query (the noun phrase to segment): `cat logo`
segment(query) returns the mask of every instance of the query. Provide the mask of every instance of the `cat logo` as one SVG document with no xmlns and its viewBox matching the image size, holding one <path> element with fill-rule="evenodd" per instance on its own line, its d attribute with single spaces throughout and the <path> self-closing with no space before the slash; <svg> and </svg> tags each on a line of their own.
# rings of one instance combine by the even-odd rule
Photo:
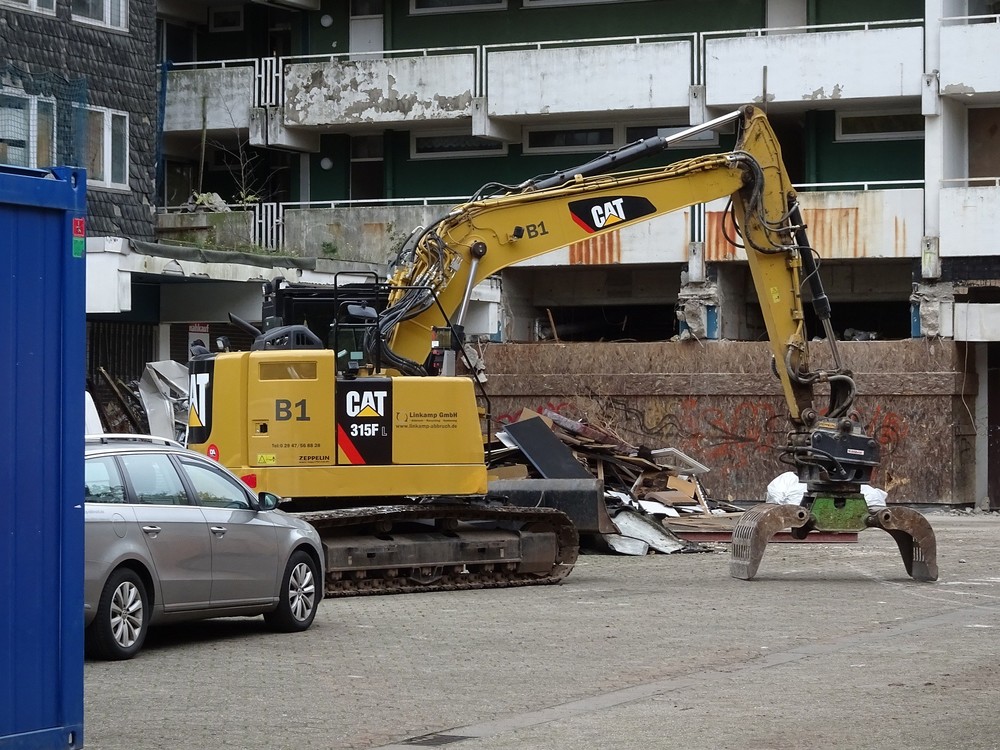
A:
<svg viewBox="0 0 1000 750">
<path fill-rule="evenodd" d="M 214 359 L 209 358 L 201 360 L 193 360 L 190 364 L 190 369 L 188 390 L 189 396 L 188 431 L 187 439 L 189 444 L 195 445 L 208 443 L 212 431 Z"/>
<path fill-rule="evenodd" d="M 357 417 L 380 418 L 385 414 L 385 404 L 388 392 L 384 390 L 372 390 L 370 391 L 349 391 L 346 395 L 346 411 L 349 417 Z"/>
<path fill-rule="evenodd" d="M 635 196 L 594 198 L 570 202 L 569 207 L 573 220 L 589 234 L 605 229 L 609 229 L 619 224 L 632 221 L 654 213 L 656 209 L 647 198 Z"/>
</svg>

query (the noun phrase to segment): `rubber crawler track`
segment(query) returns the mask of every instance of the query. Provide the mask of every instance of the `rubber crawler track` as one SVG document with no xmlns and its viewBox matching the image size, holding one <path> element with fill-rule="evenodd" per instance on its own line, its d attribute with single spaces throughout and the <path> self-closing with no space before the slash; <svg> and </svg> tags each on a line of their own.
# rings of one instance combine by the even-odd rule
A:
<svg viewBox="0 0 1000 750">
<path fill-rule="evenodd" d="M 523 574 L 502 570 L 483 572 L 470 563 L 465 573 L 446 573 L 431 583 L 422 583 L 400 575 L 392 578 L 380 577 L 369 570 L 366 577 L 356 578 L 348 574 L 341 578 L 327 576 L 325 594 L 326 598 L 351 596 L 494 588 L 558 583 L 571 572 L 579 553 L 579 535 L 570 518 L 560 511 L 545 507 L 490 506 L 428 503 L 409 505 L 377 506 L 321 511 L 306 511 L 294 513 L 315 526 L 322 536 L 329 534 L 351 533 L 354 526 L 365 527 L 377 522 L 400 522 L 433 520 L 492 521 L 549 527 L 555 533 L 557 548 L 554 552 L 554 565 L 549 575 Z M 456 561 L 455 566 L 462 567 L 462 561 Z"/>
</svg>

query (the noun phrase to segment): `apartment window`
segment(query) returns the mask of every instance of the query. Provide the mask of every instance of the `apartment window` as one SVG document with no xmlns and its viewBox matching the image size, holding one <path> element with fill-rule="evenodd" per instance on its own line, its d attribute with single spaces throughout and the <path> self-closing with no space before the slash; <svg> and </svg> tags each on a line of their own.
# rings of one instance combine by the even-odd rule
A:
<svg viewBox="0 0 1000 750">
<path fill-rule="evenodd" d="M 242 31 L 244 26 L 243 10 L 242 7 L 218 7 L 209 9 L 209 32 L 233 32 Z"/>
<path fill-rule="evenodd" d="M 441 133 L 418 134 L 414 133 L 411 136 L 411 158 L 417 159 L 424 158 L 468 157 L 487 156 L 500 156 L 507 154 L 507 146 L 504 142 L 467 134 Z"/>
<path fill-rule="evenodd" d="M 50 14 L 54 14 L 55 10 L 55 0 L 0 0 L 0 6 L 10 6 L 18 9 Z"/>
<path fill-rule="evenodd" d="M 686 129 L 689 126 L 667 126 L 650 125 L 646 126 L 631 126 L 625 128 L 625 142 L 630 143 L 655 137 L 668 137 Z M 719 132 L 712 130 L 702 131 L 680 141 L 670 144 L 667 148 L 678 149 L 694 149 L 719 147 Z"/>
<path fill-rule="evenodd" d="M 507 8 L 507 0 L 410 0 L 410 12 L 414 14 L 456 11 L 503 10 Z"/>
<path fill-rule="evenodd" d="M 524 8 L 537 7 L 560 6 L 574 5 L 605 4 L 615 2 L 620 2 L 623 0 L 522 0 Z"/>
<path fill-rule="evenodd" d="M 836 123 L 836 141 L 863 141 L 917 139 L 924 137 L 924 120 L 922 115 L 918 113 L 882 112 L 860 112 L 856 113 L 838 112 Z"/>
<path fill-rule="evenodd" d="M 16 93 L 0 93 L 0 163 L 33 168 L 49 167 L 55 163 L 55 104 L 52 100 Z"/>
<path fill-rule="evenodd" d="M 385 197 L 384 183 L 385 171 L 384 166 L 383 135 L 370 135 L 368 136 L 352 136 L 351 141 L 351 151 L 350 198 L 354 200 L 381 199 Z"/>
<path fill-rule="evenodd" d="M 127 20 L 128 0 L 72 0 L 72 16 L 74 20 L 97 24 L 117 29 L 126 30 L 128 26 Z"/>
<path fill-rule="evenodd" d="M 100 108 L 89 108 L 85 109 L 85 135 L 84 166 L 87 171 L 88 185 L 128 189 L 128 166 L 129 162 L 128 141 L 128 117 L 127 113 Z"/>
<path fill-rule="evenodd" d="M 615 142 L 615 129 L 612 125 L 608 127 L 568 129 L 530 129 L 526 131 L 525 152 L 566 152 L 599 150 L 614 146 Z"/>
</svg>

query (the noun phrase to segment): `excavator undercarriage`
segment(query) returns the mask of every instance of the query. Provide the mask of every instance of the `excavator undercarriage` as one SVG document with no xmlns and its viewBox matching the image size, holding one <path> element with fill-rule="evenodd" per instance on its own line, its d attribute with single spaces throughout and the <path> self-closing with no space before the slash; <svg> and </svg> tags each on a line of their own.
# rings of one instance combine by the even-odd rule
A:
<svg viewBox="0 0 1000 750">
<path fill-rule="evenodd" d="M 361 507 L 296 513 L 319 530 L 326 555 L 326 597 L 503 587 L 557 583 L 572 570 L 579 551 L 578 531 L 566 514 L 554 509 L 434 502 L 425 504 Z"/>
</svg>

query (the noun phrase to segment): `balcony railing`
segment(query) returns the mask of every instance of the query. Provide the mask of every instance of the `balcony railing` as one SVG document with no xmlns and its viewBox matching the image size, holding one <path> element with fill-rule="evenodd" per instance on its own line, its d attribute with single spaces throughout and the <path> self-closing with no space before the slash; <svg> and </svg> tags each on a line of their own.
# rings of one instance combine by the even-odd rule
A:
<svg viewBox="0 0 1000 750">
<path fill-rule="evenodd" d="M 708 106 L 733 106 L 769 96 L 769 100 L 796 101 L 915 97 L 921 94 L 923 67 L 923 23 L 920 19 L 562 40 L 537 42 L 334 53 L 174 64 L 175 73 L 252 66 L 253 83 L 247 94 L 252 107 L 285 107 L 284 124 L 291 127 L 344 125 L 405 120 L 471 118 L 469 99 L 484 97 L 489 116 L 508 118 L 557 111 L 569 113 L 645 109 L 679 109 L 688 107 L 689 86 L 705 86 Z M 976 16 L 944 20 L 950 23 L 988 22 L 995 28 L 1000 16 Z M 583 65 L 590 71 L 608 70 L 608 78 L 581 80 L 578 73 Z M 520 73 L 526 65 L 545 74 L 529 85 Z M 594 64 L 605 56 L 606 66 Z"/>
<path fill-rule="evenodd" d="M 706 99 L 709 106 L 731 106 L 751 101 L 807 102 L 817 100 L 843 100 L 921 95 L 923 67 L 923 22 L 920 18 L 890 21 L 731 30 L 702 33 L 699 80 L 706 85 Z"/>
<path fill-rule="evenodd" d="M 942 257 L 957 256 L 994 256 L 996 252 L 996 218 L 1000 213 L 1000 177 L 978 177 L 942 180 L 942 189 L 939 194 L 940 210 L 940 253 Z"/>
<path fill-rule="evenodd" d="M 392 246 L 397 246 L 414 227 L 428 225 L 442 210 L 469 200 L 467 195 L 402 198 L 269 203 L 232 206 L 233 210 L 253 213 L 246 242 L 268 251 L 319 256 L 324 245 L 333 251 L 343 239 L 330 228 L 339 223 L 318 212 L 336 211 L 343 217 L 341 234 L 353 236 L 349 243 L 370 263 L 381 250 L 380 260 L 386 259 Z M 923 214 L 923 181 L 917 180 L 801 184 L 796 186 L 813 244 L 828 258 L 919 257 Z M 726 199 L 661 216 L 655 232 L 651 222 L 633 225 L 617 240 L 625 252 L 622 262 L 664 262 L 684 259 L 688 241 L 705 241 L 708 261 L 729 261 L 746 259 L 742 251 L 736 252 L 722 236 L 720 222 Z M 191 210 L 186 206 L 165 209 L 168 214 Z M 664 246 L 664 233 L 672 237 L 668 247 Z M 1000 186 L 1000 178 L 989 179 Z M 356 212 L 367 213 L 360 220 Z M 354 212 L 348 221 L 346 211 Z"/>
<path fill-rule="evenodd" d="M 1000 70 L 990 62 L 995 58 L 997 48 L 1000 43 L 1000 15 L 976 15 L 942 18 L 941 23 L 940 37 L 941 53 L 939 83 L 941 95 L 957 97 L 965 101 L 977 95 L 989 94 L 993 99 L 1000 90 Z"/>
<path fill-rule="evenodd" d="M 645 109 L 687 108 L 689 103 L 689 86 L 697 81 L 698 33 L 683 33 L 497 44 L 484 45 L 481 90 L 487 100 L 489 116 L 516 116 L 544 112 L 548 114 L 600 110 L 605 111 Z M 582 79 L 579 72 L 584 69 L 596 72 L 606 71 L 610 74 L 606 80 Z M 526 67 L 535 73 L 528 79 L 522 74 Z"/>
</svg>

